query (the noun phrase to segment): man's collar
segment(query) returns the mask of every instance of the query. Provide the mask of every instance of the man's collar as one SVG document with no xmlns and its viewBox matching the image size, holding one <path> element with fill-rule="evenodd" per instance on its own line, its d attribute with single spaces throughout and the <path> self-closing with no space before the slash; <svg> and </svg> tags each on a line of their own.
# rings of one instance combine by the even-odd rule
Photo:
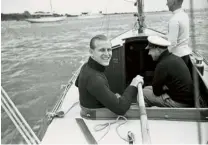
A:
<svg viewBox="0 0 208 145">
<path fill-rule="evenodd" d="M 157 61 L 159 62 L 165 57 L 171 54 L 168 49 L 166 50 L 163 52 L 162 52 Z"/>
<path fill-rule="evenodd" d="M 175 14 L 184 10 L 182 8 L 178 8 L 180 9 L 176 9 L 176 10 L 172 12 Z"/>
<path fill-rule="evenodd" d="M 94 69 L 100 72 L 104 72 L 105 70 L 105 66 L 104 66 L 100 64 L 96 61 L 90 57 L 88 61 L 88 65 L 93 69 Z"/>
</svg>

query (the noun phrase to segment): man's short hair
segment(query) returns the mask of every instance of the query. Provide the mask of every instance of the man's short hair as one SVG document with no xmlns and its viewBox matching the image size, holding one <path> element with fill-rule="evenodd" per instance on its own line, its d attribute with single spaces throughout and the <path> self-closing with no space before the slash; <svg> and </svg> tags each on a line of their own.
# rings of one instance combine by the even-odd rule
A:
<svg viewBox="0 0 208 145">
<path fill-rule="evenodd" d="M 93 37 L 90 42 L 90 47 L 91 49 L 95 49 L 96 45 L 95 47 L 95 41 L 100 40 L 104 40 L 104 41 L 109 39 L 104 35 L 97 35 Z"/>
</svg>

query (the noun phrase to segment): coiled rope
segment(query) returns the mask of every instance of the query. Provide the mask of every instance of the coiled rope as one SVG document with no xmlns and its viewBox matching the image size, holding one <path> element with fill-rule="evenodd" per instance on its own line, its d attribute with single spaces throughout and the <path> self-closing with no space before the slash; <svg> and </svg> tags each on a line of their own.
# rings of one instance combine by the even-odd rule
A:
<svg viewBox="0 0 208 145">
<path fill-rule="evenodd" d="M 123 122 L 119 123 L 117 127 L 116 128 L 116 132 L 119 137 L 123 140 L 127 142 L 129 142 L 129 139 L 121 136 L 118 130 L 120 126 L 124 125 L 127 121 L 128 121 L 126 117 L 122 116 L 118 116 L 116 120 L 112 122 L 108 122 L 103 124 L 99 124 L 95 126 L 94 127 L 94 131 L 96 132 L 101 131 L 106 128 L 108 128 L 104 134 L 98 141 L 98 142 L 102 140 L 108 133 L 110 130 L 111 125 L 118 123 L 120 118 L 124 120 Z M 133 139 L 135 138 L 133 137 L 132 137 Z M 129 135 L 129 132 L 128 133 Z"/>
<path fill-rule="evenodd" d="M 3 108 L 10 118 L 26 142 L 28 144 L 40 144 L 40 141 L 33 131 L 24 118 L 16 107 L 15 105 L 9 97 L 8 95 L 5 91 L 1 85 L 1 99 L 2 103 L 1 104 Z"/>
</svg>

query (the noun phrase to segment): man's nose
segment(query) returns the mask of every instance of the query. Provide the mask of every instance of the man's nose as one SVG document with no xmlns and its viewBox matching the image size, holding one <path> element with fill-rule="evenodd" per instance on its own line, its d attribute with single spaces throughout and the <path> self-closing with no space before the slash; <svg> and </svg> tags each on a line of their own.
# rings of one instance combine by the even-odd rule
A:
<svg viewBox="0 0 208 145">
<path fill-rule="evenodd" d="M 106 49 L 104 53 L 106 54 L 104 55 L 109 55 L 109 51 L 107 50 Z"/>
</svg>

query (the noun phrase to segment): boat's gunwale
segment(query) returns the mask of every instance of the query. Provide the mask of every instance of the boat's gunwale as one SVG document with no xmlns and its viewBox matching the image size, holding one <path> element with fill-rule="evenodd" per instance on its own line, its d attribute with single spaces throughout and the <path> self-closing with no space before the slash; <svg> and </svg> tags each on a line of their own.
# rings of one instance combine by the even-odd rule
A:
<svg viewBox="0 0 208 145">
<path fill-rule="evenodd" d="M 161 108 L 147 107 L 146 110 L 148 118 L 148 119 L 153 120 L 165 120 L 184 121 L 194 121 L 207 122 L 208 120 L 208 108 Z M 119 116 L 115 114 L 108 109 L 104 108 L 99 108 L 101 109 L 92 109 L 85 111 L 82 110 L 81 112 L 85 112 L 86 113 L 81 113 L 81 116 L 86 119 L 99 120 L 110 120 L 115 119 Z M 129 119 L 139 119 L 140 117 L 139 109 L 137 104 L 132 104 L 130 108 L 126 113 L 127 114 L 123 115 Z"/>
</svg>

